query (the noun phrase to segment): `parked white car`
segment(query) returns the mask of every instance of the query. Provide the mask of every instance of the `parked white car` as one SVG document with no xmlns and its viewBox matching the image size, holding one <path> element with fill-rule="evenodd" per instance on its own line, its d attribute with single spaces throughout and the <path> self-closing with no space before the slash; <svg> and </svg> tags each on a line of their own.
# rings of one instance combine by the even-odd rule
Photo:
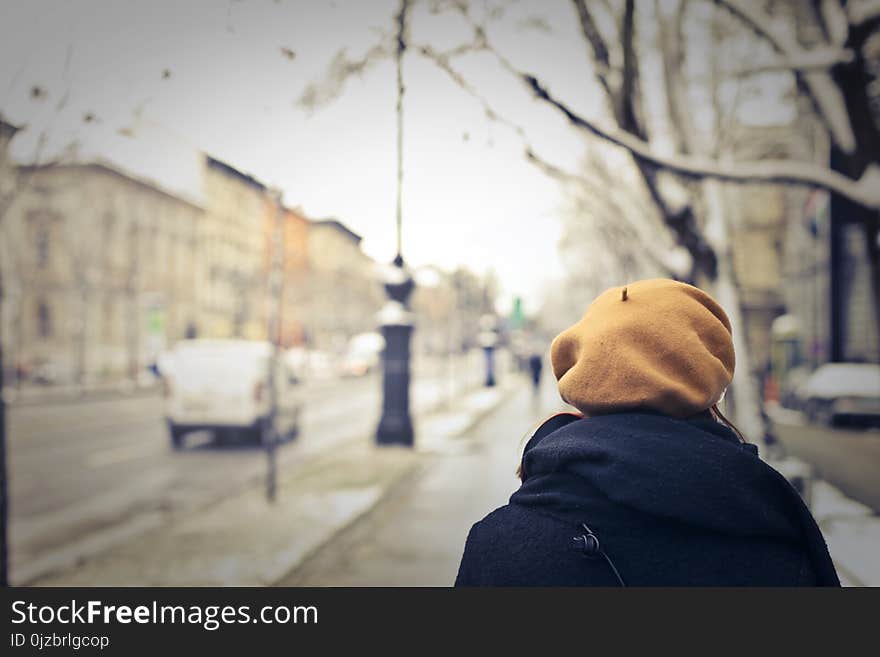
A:
<svg viewBox="0 0 880 657">
<path fill-rule="evenodd" d="M 233 430 L 244 432 L 254 441 L 261 441 L 271 412 L 269 373 L 273 350 L 271 343 L 261 341 L 196 339 L 182 341 L 163 357 L 160 366 L 166 403 L 166 416 L 171 442 L 174 448 L 181 448 L 187 433 L 198 430 L 224 431 Z M 281 438 L 293 437 L 298 430 L 302 404 L 300 376 L 282 357 L 275 363 L 274 376 L 278 405 L 274 420 L 274 429 Z"/>
<path fill-rule="evenodd" d="M 366 375 L 379 369 L 381 361 L 381 354 L 385 347 L 385 341 L 382 335 L 376 332 L 369 332 L 356 335 L 350 339 L 340 364 L 341 374 L 347 377 L 357 377 Z"/>
<path fill-rule="evenodd" d="M 880 425 L 880 364 L 862 363 L 831 363 L 820 366 L 810 375 L 798 389 L 798 396 L 803 409 L 812 421 L 828 424 L 840 423 L 844 421 Z"/>
<path fill-rule="evenodd" d="M 333 379 L 337 373 L 333 357 L 328 352 L 308 349 L 301 347 L 295 347 L 286 351 L 284 355 L 286 361 L 301 377 L 309 382 L 321 381 Z"/>
</svg>

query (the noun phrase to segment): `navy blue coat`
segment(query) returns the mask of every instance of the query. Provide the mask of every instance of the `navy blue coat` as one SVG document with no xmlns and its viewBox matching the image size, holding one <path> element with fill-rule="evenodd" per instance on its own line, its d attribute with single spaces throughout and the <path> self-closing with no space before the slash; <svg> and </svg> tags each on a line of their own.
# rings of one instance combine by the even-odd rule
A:
<svg viewBox="0 0 880 657">
<path fill-rule="evenodd" d="M 468 534 L 455 586 L 619 586 L 615 568 L 627 586 L 840 586 L 839 581 L 820 530 L 798 494 L 782 475 L 758 458 L 756 447 L 741 443 L 733 432 L 707 415 L 685 421 L 651 413 L 624 413 L 584 419 L 567 414 L 550 419 L 531 439 L 524 450 L 525 480 L 507 503 L 474 525 Z M 592 532 L 611 564 L 598 551 L 587 529 Z"/>
</svg>

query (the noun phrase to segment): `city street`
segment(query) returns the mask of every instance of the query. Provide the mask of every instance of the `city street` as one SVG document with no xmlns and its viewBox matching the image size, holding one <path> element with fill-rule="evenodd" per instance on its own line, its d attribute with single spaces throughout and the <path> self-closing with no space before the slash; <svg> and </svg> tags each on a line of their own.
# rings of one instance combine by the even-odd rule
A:
<svg viewBox="0 0 880 657">
<path fill-rule="evenodd" d="M 877 485 L 880 468 L 880 430 L 863 430 L 838 427 L 833 428 L 805 423 L 777 422 L 775 426 L 777 435 L 788 453 L 814 466 L 818 476 L 840 489 L 846 495 L 870 507 L 876 513 L 880 513 L 880 489 Z"/>
<path fill-rule="evenodd" d="M 115 543 L 166 522 L 170 514 L 185 513 L 260 481 L 266 468 L 265 452 L 253 445 L 216 445 L 207 433 L 188 435 L 186 448 L 178 452 L 172 451 L 163 419 L 162 399 L 155 396 L 12 407 L 9 419 L 10 436 L 12 580 L 21 584 L 60 565 L 96 553 Z M 381 405 L 381 382 L 377 374 L 360 378 L 321 382 L 304 386 L 305 406 L 300 437 L 279 449 L 279 468 L 290 469 L 309 456 L 361 437 L 375 428 Z M 480 369 L 467 370 L 462 362 L 453 381 L 442 364 L 414 376 L 412 391 L 415 413 L 445 402 L 452 391 L 479 381 Z"/>
<path fill-rule="evenodd" d="M 384 502 L 344 531 L 280 584 L 290 586 L 450 586 L 454 581 L 469 527 L 495 508 L 504 504 L 519 484 L 515 474 L 519 453 L 530 430 L 542 419 L 564 408 L 551 376 L 544 375 L 540 399 L 533 398 L 531 387 L 524 379 L 520 389 L 469 432 L 457 439 L 458 447 L 437 455 L 426 467 L 421 476 L 409 480 Z"/>
</svg>

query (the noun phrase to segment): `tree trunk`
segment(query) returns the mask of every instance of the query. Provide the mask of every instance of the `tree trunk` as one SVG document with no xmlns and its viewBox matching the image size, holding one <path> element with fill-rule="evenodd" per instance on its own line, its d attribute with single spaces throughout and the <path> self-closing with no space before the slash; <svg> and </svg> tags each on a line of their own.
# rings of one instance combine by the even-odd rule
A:
<svg viewBox="0 0 880 657">
<path fill-rule="evenodd" d="M 877 347 L 876 358 L 880 363 L 880 214 L 874 212 L 872 218 L 864 222 L 866 244 L 870 270 L 873 311 L 873 316 L 875 324 L 876 337 L 878 342 Z"/>
<path fill-rule="evenodd" d="M 749 351 L 745 325 L 742 314 L 738 289 L 736 285 L 730 249 L 729 234 L 721 184 L 713 180 L 705 180 L 702 189 L 707 213 L 706 234 L 708 240 L 717 242 L 713 245 L 717 260 L 717 274 L 711 285 L 714 295 L 727 313 L 733 329 L 733 338 L 737 364 L 731 387 L 734 401 L 732 419 L 749 441 L 763 446 L 765 427 L 758 387 L 751 372 Z"/>
</svg>

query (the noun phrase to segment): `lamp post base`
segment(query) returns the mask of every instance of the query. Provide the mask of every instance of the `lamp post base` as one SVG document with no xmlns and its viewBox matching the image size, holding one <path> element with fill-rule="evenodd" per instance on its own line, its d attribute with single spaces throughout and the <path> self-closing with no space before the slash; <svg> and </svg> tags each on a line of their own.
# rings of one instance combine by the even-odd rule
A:
<svg viewBox="0 0 880 657">
<path fill-rule="evenodd" d="M 376 434 L 376 443 L 382 445 L 395 445 L 414 446 L 414 434 L 412 421 L 409 409 L 410 361 L 410 340 L 413 329 L 412 325 L 386 325 L 381 328 L 385 343 L 385 349 L 383 353 L 383 403 L 382 414 Z"/>
<path fill-rule="evenodd" d="M 494 347 L 485 347 L 484 350 L 485 355 L 486 375 L 484 385 L 486 387 L 493 387 L 496 385 L 495 372 L 495 368 Z"/>
<path fill-rule="evenodd" d="M 384 446 L 396 445 L 410 447 L 414 446 L 414 432 L 411 418 L 407 415 L 383 415 L 378 427 L 376 439 L 377 445 Z"/>
</svg>

